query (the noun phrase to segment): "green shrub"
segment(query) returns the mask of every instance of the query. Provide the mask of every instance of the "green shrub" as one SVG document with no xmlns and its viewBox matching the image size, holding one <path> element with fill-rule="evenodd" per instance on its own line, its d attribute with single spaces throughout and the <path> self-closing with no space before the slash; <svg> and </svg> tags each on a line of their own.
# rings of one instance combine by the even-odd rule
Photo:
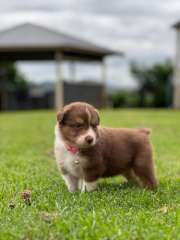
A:
<svg viewBox="0 0 180 240">
<path fill-rule="evenodd" d="M 136 91 L 128 91 L 123 90 L 116 92 L 110 95 L 110 98 L 111 104 L 113 108 L 128 107 L 137 107 L 138 105 L 138 95 Z"/>
</svg>

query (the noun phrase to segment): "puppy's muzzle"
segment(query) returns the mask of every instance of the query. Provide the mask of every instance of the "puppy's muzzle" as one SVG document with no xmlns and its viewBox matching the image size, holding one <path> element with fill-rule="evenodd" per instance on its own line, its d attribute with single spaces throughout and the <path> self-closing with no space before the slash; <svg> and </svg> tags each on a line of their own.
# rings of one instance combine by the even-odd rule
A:
<svg viewBox="0 0 180 240">
<path fill-rule="evenodd" d="M 85 140 L 87 144 L 91 145 L 92 144 L 94 140 L 93 137 L 88 135 L 88 136 L 85 137 Z"/>
</svg>

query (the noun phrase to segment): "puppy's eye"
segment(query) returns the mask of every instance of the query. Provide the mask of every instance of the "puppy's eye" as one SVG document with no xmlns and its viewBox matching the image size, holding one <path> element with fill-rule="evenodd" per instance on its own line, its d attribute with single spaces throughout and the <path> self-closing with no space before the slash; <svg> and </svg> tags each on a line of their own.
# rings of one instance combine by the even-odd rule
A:
<svg viewBox="0 0 180 240">
<path fill-rule="evenodd" d="M 71 127 L 78 129 L 83 127 L 83 124 L 77 123 L 73 124 L 72 123 Z"/>
<path fill-rule="evenodd" d="M 95 129 L 97 128 L 97 124 L 92 124 L 92 128 Z"/>
</svg>

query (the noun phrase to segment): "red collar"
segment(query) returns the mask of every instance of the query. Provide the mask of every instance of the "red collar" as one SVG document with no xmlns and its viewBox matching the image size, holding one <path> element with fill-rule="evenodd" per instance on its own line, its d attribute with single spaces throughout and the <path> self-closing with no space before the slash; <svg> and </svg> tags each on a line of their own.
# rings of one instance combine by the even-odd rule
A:
<svg viewBox="0 0 180 240">
<path fill-rule="evenodd" d="M 70 153 L 75 154 L 79 151 L 78 148 L 77 148 L 73 146 L 65 145 L 67 151 L 72 152 Z"/>
</svg>

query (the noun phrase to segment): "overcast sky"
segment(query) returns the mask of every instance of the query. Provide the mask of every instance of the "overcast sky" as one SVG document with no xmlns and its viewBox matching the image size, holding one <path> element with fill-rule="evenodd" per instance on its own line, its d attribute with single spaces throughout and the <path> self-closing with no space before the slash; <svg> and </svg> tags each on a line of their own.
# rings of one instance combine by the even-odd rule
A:
<svg viewBox="0 0 180 240">
<path fill-rule="evenodd" d="M 170 26 L 175 22 L 180 19 L 180 0 L 153 0 L 149 1 L 145 0 L 66 0 L 36 0 L 26 1 L 18 0 L 8 1 L 0 0 L 0 17 L 1 21 L 0 28 L 2 29 L 24 22 L 29 22 L 41 24 L 59 30 L 67 32 L 86 39 L 90 40 L 99 44 L 107 46 L 116 50 L 124 51 L 127 56 L 123 59 L 114 58 L 107 61 L 108 69 L 108 85 L 112 84 L 118 86 L 135 86 L 134 81 L 130 75 L 128 69 L 128 64 L 132 59 L 144 64 L 150 64 L 164 60 L 168 58 L 174 59 L 175 37 L 174 32 Z M 31 80 L 41 81 L 46 80 L 53 80 L 55 75 L 55 67 L 53 63 L 45 63 L 33 64 L 28 62 L 19 64 L 19 68 Z M 82 67 L 77 66 L 78 71 L 77 78 L 87 77 L 96 77 L 100 75 L 100 68 Z"/>
</svg>

